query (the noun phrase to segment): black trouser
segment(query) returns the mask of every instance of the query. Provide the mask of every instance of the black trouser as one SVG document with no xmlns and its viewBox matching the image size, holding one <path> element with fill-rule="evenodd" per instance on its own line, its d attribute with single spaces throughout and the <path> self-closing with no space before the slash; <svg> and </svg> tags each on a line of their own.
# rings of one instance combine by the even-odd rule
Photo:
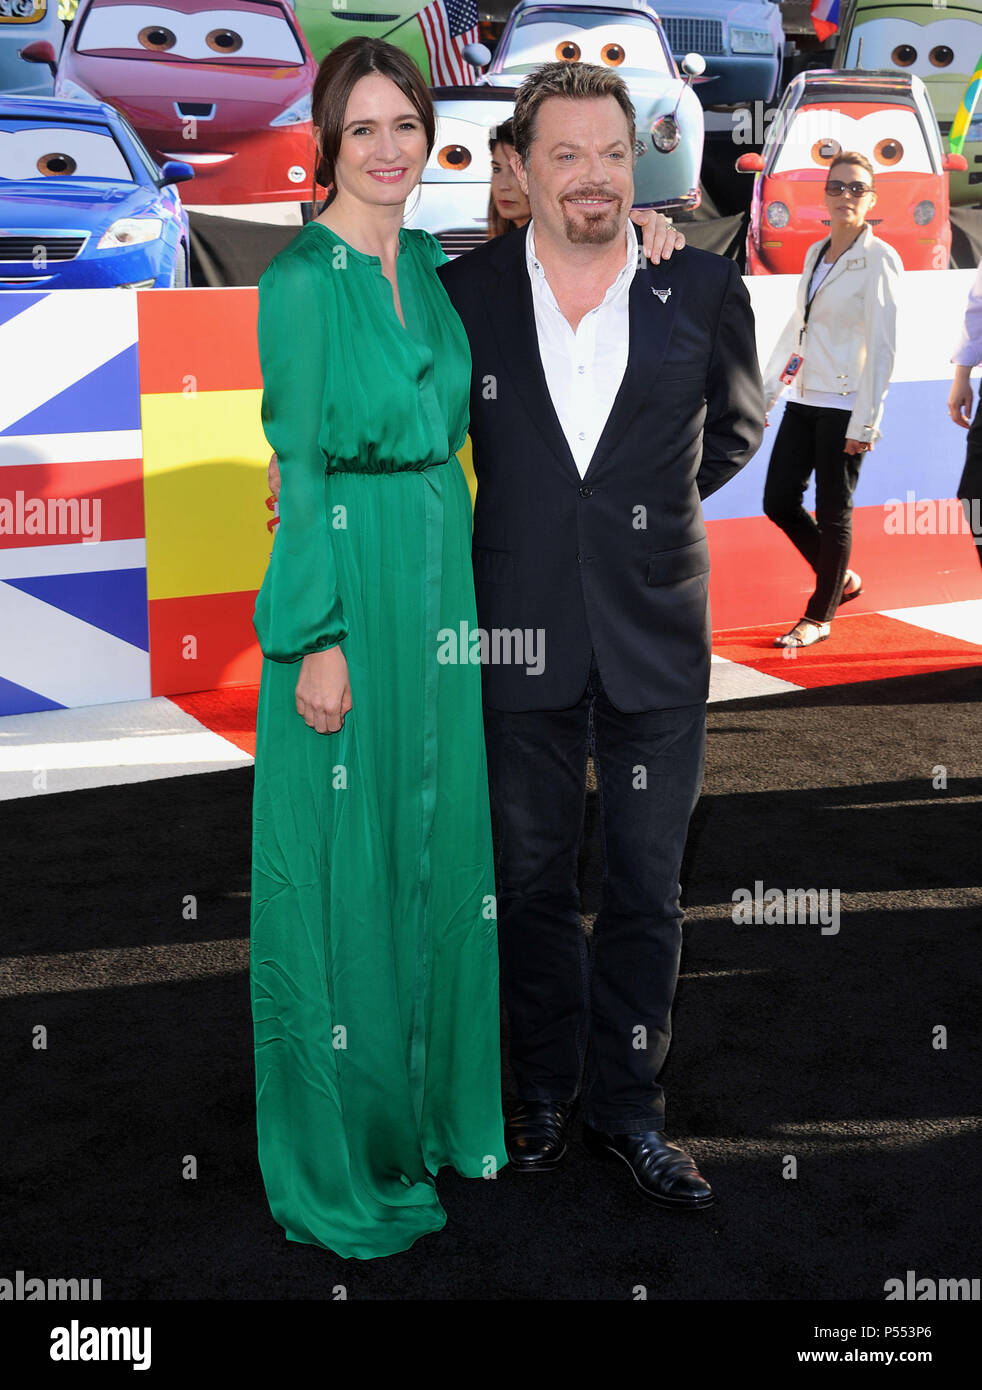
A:
<svg viewBox="0 0 982 1390">
<path fill-rule="evenodd" d="M 962 501 L 968 522 L 973 531 L 977 554 L 982 565 L 982 390 L 980 390 L 978 405 L 968 433 L 965 466 L 955 495 Z"/>
<path fill-rule="evenodd" d="M 786 406 L 768 467 L 763 502 L 765 515 L 780 527 L 816 573 L 816 586 L 803 615 L 811 621 L 830 622 L 839 603 L 851 553 L 853 496 L 858 480 L 862 455 L 847 455 L 843 450 L 851 411 L 813 406 L 791 401 Z M 816 479 L 816 503 L 814 520 L 801 504 L 813 471 Z"/>
<path fill-rule="evenodd" d="M 501 987 L 511 1026 L 511 1059 L 520 1099 L 573 1100 L 584 1077 L 584 1116 L 593 1127 L 613 1133 L 637 1133 L 664 1128 L 664 1093 L 657 1080 L 672 1036 L 670 1014 L 678 973 L 683 915 L 679 902 L 679 872 L 690 817 L 701 790 L 705 750 L 705 704 L 633 714 L 620 713 L 605 696 L 594 659 L 584 696 L 570 709 L 513 713 L 484 708 L 492 809 L 500 841 L 496 875 Z M 603 858 L 602 902 L 588 950 L 580 914 L 576 861 L 582 836 L 587 750 L 593 753 L 599 793 Z"/>
</svg>

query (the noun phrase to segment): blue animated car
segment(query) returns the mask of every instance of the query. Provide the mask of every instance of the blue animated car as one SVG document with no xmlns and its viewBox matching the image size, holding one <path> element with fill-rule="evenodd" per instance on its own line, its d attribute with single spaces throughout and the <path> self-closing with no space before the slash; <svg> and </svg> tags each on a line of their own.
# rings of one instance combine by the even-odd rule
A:
<svg viewBox="0 0 982 1390">
<path fill-rule="evenodd" d="M 125 118 L 107 103 L 0 93 L 0 289 L 32 288 L 183 287 L 189 283 L 189 229 L 187 215 L 174 183 L 194 177 L 190 164 L 169 160 L 161 169 L 150 156 Z"/>
</svg>

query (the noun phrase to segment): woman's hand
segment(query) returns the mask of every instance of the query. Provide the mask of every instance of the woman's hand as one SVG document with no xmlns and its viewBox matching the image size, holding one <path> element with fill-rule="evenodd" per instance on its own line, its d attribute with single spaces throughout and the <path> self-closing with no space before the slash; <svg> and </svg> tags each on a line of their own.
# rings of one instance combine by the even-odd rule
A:
<svg viewBox="0 0 982 1390">
<path fill-rule="evenodd" d="M 296 689 L 296 709 L 308 726 L 320 733 L 337 733 L 342 727 L 345 715 L 352 709 L 352 704 L 347 661 L 339 645 L 327 650 L 306 655 L 303 659 Z"/>
<path fill-rule="evenodd" d="M 845 442 L 844 453 L 848 455 L 854 455 L 872 451 L 874 445 L 870 442 L 847 438 Z"/>
<path fill-rule="evenodd" d="M 662 258 L 669 259 L 674 251 L 682 249 L 687 244 L 684 236 L 664 215 L 648 210 L 631 209 L 630 218 L 643 229 L 642 244 L 645 256 L 654 264 L 659 264 Z"/>
<path fill-rule="evenodd" d="M 267 476 L 268 485 L 274 500 L 278 500 L 280 488 L 280 476 L 277 456 L 274 452 L 271 456 L 268 467 Z"/>
</svg>

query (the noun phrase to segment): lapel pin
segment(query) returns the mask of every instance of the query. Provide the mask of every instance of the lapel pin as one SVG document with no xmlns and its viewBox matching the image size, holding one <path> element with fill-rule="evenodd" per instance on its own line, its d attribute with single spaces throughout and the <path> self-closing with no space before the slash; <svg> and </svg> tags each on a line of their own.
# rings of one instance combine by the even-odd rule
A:
<svg viewBox="0 0 982 1390">
<path fill-rule="evenodd" d="M 657 296 L 662 304 L 665 304 L 672 292 L 671 288 L 653 288 L 652 293 Z"/>
</svg>

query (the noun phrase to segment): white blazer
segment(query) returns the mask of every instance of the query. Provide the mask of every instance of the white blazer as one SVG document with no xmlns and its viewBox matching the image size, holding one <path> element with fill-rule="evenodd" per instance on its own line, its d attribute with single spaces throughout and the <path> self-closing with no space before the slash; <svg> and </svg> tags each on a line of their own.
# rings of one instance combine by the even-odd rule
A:
<svg viewBox="0 0 982 1390">
<path fill-rule="evenodd" d="M 873 443 L 880 438 L 879 424 L 895 358 L 896 300 L 903 264 L 895 249 L 875 235 L 869 224 L 826 276 L 814 298 L 805 335 L 799 348 L 799 333 L 804 325 L 805 306 L 811 278 L 826 238 L 807 249 L 794 310 L 763 372 L 765 401 L 768 412 L 786 388 L 780 377 L 792 352 L 800 353 L 804 361 L 790 388 L 794 396 L 806 389 L 845 395 L 857 392 L 845 437 Z"/>
</svg>

